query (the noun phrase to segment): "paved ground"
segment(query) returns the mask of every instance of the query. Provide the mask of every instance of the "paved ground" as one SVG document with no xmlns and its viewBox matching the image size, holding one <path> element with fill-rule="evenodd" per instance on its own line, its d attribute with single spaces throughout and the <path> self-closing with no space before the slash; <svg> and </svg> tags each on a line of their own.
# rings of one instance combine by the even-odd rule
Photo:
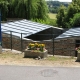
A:
<svg viewBox="0 0 80 80">
<path fill-rule="evenodd" d="M 80 80 L 80 68 L 78 67 L 40 67 L 38 66 L 39 67 L 34 66 L 36 67 L 30 66 L 11 66 L 7 65 L 9 66 L 5 65 L 1 65 L 0 68 L 0 80 Z"/>
</svg>

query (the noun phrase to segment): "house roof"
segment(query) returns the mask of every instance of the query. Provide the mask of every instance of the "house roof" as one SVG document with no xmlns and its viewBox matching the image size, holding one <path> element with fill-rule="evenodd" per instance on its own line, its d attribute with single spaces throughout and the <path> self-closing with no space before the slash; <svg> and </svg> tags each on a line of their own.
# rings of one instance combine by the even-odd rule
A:
<svg viewBox="0 0 80 80">
<path fill-rule="evenodd" d="M 63 33 L 54 39 L 62 39 L 67 38 L 76 37 L 80 36 L 80 27 L 76 27 L 78 28 L 72 28 L 67 31 Z"/>
<path fill-rule="evenodd" d="M 25 20 L 21 20 L 12 22 L 2 23 L 1 26 L 2 32 L 9 34 L 10 34 L 10 31 L 12 31 L 12 35 L 14 35 L 20 37 L 21 37 L 21 32 L 22 34 L 22 38 L 26 37 L 30 35 L 34 34 L 47 29 L 53 27 L 53 26 L 43 24 L 35 22 L 34 22 L 24 19 Z"/>
</svg>

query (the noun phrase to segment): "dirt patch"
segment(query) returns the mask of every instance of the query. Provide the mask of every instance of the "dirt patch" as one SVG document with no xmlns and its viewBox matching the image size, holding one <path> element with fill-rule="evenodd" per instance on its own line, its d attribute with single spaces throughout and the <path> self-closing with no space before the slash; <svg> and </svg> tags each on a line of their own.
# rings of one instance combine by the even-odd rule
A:
<svg viewBox="0 0 80 80">
<path fill-rule="evenodd" d="M 0 65 L 13 65 L 26 66 L 45 66 L 58 67 L 80 67 L 80 62 L 75 62 L 76 60 L 76 58 L 72 57 L 68 57 L 56 56 L 52 57 L 54 56 L 49 56 L 45 59 L 39 59 L 41 60 L 30 58 L 24 58 L 24 53 L 19 52 L 17 51 L 5 50 L 1 53 L 3 54 L 0 54 Z"/>
</svg>

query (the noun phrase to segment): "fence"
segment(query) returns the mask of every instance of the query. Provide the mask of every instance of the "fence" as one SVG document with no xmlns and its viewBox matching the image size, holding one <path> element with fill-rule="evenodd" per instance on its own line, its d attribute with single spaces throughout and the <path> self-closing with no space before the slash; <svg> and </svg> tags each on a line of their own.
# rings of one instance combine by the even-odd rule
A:
<svg viewBox="0 0 80 80">
<path fill-rule="evenodd" d="M 76 38 L 75 39 L 73 38 L 64 39 L 60 40 L 55 40 L 55 37 L 59 35 L 57 34 L 35 34 L 39 36 L 39 35 L 47 37 L 50 37 L 50 40 L 42 40 L 38 41 L 28 40 L 23 38 L 23 34 L 27 34 L 25 33 L 19 33 L 20 37 L 15 36 L 12 34 L 17 32 L 14 32 L 8 31 L 8 34 L 5 34 L 5 32 L 2 33 L 2 47 L 4 48 L 8 48 L 12 50 L 13 49 L 18 50 L 23 52 L 26 48 L 26 47 L 29 43 L 33 43 L 37 42 L 40 43 L 44 43 L 46 45 L 46 49 L 47 49 L 49 54 L 56 55 L 64 55 L 68 56 L 66 55 L 71 56 L 73 55 L 74 57 L 76 55 L 75 50 L 76 44 L 80 44 L 80 43 L 76 43 Z M 80 40 L 78 37 L 77 39 Z"/>
</svg>

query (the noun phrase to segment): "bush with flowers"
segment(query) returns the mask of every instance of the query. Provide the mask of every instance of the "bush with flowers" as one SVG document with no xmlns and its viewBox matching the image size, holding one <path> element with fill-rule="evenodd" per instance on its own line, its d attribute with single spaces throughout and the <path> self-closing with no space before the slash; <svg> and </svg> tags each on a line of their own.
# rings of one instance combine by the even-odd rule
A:
<svg viewBox="0 0 80 80">
<path fill-rule="evenodd" d="M 76 50 L 79 54 L 80 51 L 80 46 L 76 48 Z"/>
<path fill-rule="evenodd" d="M 43 52 L 47 49 L 45 49 L 45 44 L 35 43 L 29 43 L 29 45 L 27 47 L 28 50 L 37 51 Z"/>
</svg>

